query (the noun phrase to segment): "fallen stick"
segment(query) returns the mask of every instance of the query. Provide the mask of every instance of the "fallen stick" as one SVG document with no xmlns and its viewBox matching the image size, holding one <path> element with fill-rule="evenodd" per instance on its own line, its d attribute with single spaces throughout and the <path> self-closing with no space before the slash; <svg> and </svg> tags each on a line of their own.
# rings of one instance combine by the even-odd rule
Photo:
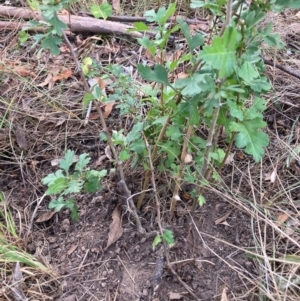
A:
<svg viewBox="0 0 300 301">
<path fill-rule="evenodd" d="M 71 32 L 86 33 L 94 33 L 113 34 L 117 34 L 128 35 L 134 37 L 141 38 L 145 35 L 139 32 L 128 32 L 128 30 L 133 28 L 133 27 L 122 23 L 104 20 L 96 19 L 92 17 L 85 17 L 72 15 L 68 15 L 58 14 L 58 18 L 68 26 L 68 28 Z M 39 12 L 28 9 L 4 6 L 0 5 L 0 16 L 7 17 L 15 19 L 33 20 L 43 20 L 42 16 Z M 153 35 L 150 31 L 145 34 Z"/>
</svg>

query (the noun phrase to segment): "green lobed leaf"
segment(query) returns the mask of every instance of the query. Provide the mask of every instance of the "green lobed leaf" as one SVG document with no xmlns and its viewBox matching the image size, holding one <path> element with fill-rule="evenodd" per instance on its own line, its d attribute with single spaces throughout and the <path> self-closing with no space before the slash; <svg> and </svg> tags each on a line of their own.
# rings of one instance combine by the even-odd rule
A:
<svg viewBox="0 0 300 301">
<path fill-rule="evenodd" d="M 223 160 L 225 156 L 225 153 L 223 149 L 217 149 L 217 150 L 211 153 L 210 156 L 219 163 L 221 163 Z"/>
<path fill-rule="evenodd" d="M 65 207 L 65 202 L 63 198 L 61 197 L 57 198 L 59 199 L 51 200 L 48 206 L 49 209 L 54 209 L 55 211 L 59 211 L 63 208 Z"/>
<path fill-rule="evenodd" d="M 27 32 L 23 31 L 20 31 L 18 35 L 19 40 L 21 44 L 24 44 L 29 38 L 29 34 L 28 36 Z"/>
<path fill-rule="evenodd" d="M 107 174 L 107 170 L 105 169 L 103 169 L 99 171 L 97 170 L 91 170 L 86 173 L 86 177 L 89 178 L 89 176 L 94 176 L 99 178 L 100 179 L 106 176 Z"/>
<path fill-rule="evenodd" d="M 84 187 L 85 191 L 90 193 L 94 193 L 101 190 L 102 188 L 101 181 L 100 183 L 99 177 L 92 175 L 90 176 L 89 176 L 87 181 L 85 182 Z"/>
<path fill-rule="evenodd" d="M 222 37 L 217 36 L 212 40 L 212 44 L 208 46 L 204 46 L 202 51 L 200 53 L 199 58 L 205 62 L 210 65 L 215 69 L 219 71 L 219 77 L 222 78 L 230 76 L 233 73 L 237 66 L 236 57 L 236 48 L 241 38 L 240 35 L 235 27 L 229 26 L 231 27 L 227 27 Z"/>
<path fill-rule="evenodd" d="M 90 156 L 86 153 L 84 153 L 80 155 L 78 161 L 75 166 L 75 170 L 78 171 L 82 172 L 83 170 L 87 165 L 90 161 L 91 160 Z"/>
<path fill-rule="evenodd" d="M 269 81 L 266 77 L 263 77 L 256 79 L 252 81 L 249 83 L 248 84 L 251 88 L 253 90 L 256 92 L 270 91 L 269 90 L 271 89 L 271 85 Z"/>
<path fill-rule="evenodd" d="M 45 185 L 49 185 L 48 186 L 52 184 L 59 178 L 64 178 L 65 176 L 64 177 L 63 172 L 62 170 L 58 170 L 54 173 L 52 173 L 46 176 L 46 177 L 42 179 L 42 183 Z"/>
<path fill-rule="evenodd" d="M 61 193 L 62 192 L 66 189 L 68 185 L 68 181 L 67 178 L 57 178 L 52 184 L 48 185 L 48 188 L 45 193 L 46 195 L 57 194 Z"/>
<path fill-rule="evenodd" d="M 167 230 L 164 230 L 162 237 L 163 242 L 168 245 L 173 245 L 175 241 L 174 240 L 173 232 L 171 230 L 165 229 Z"/>
<path fill-rule="evenodd" d="M 255 79 L 259 77 L 259 73 L 258 72 L 254 67 L 252 63 L 248 61 L 244 61 L 244 62 L 240 68 L 239 67 L 238 73 L 239 77 L 243 79 L 244 81 L 248 83 Z"/>
<path fill-rule="evenodd" d="M 67 151 L 63 159 L 60 160 L 59 167 L 66 171 L 67 175 L 68 174 L 70 166 L 73 164 L 74 160 L 74 153 L 75 155 L 74 151 L 70 150 L 67 150 Z"/>
<path fill-rule="evenodd" d="M 198 97 L 193 97 L 193 98 L 188 100 L 188 101 L 180 103 L 179 106 L 179 111 L 181 115 L 189 117 L 188 118 L 189 124 L 192 125 L 196 125 L 199 123 L 200 119 L 200 117 L 198 109 Z"/>
<path fill-rule="evenodd" d="M 175 83 L 175 88 L 182 89 L 181 93 L 182 93 L 183 96 L 188 96 L 192 97 L 202 92 L 202 88 L 200 87 L 200 83 L 205 83 L 206 74 L 202 74 L 194 73 L 189 77 L 182 79 L 178 79 Z"/>
<path fill-rule="evenodd" d="M 160 7 L 156 13 L 153 9 L 145 12 L 144 16 L 148 22 L 156 22 L 160 25 L 164 25 L 168 19 L 169 18 L 175 13 L 176 5 L 175 1 L 174 3 L 170 4 L 167 10 L 166 9 L 165 7 Z"/>
<path fill-rule="evenodd" d="M 263 118 L 263 114 L 262 113 L 266 108 L 266 104 L 265 99 L 257 97 L 255 97 L 253 103 L 251 107 L 246 109 L 244 115 L 244 119 L 248 119 Z"/>
<path fill-rule="evenodd" d="M 96 18 L 100 18 L 105 20 L 110 16 L 112 15 L 112 7 L 109 3 L 105 2 L 100 5 L 92 5 L 90 10 L 94 17 Z"/>
<path fill-rule="evenodd" d="M 52 55 L 58 55 L 60 52 L 58 45 L 60 45 L 62 42 L 61 38 L 53 35 L 54 34 L 49 34 L 44 40 L 43 38 L 41 45 L 43 49 L 49 49 Z"/>
<path fill-rule="evenodd" d="M 141 138 L 141 133 L 143 129 L 144 125 L 144 123 L 142 122 L 137 122 L 132 128 L 130 132 L 127 134 L 126 138 L 127 144 L 131 144 L 130 143 Z"/>
<path fill-rule="evenodd" d="M 203 195 L 199 195 L 198 200 L 198 204 L 202 207 L 206 202 L 206 200 Z"/>
<path fill-rule="evenodd" d="M 166 132 L 166 136 L 170 138 L 172 140 L 176 141 L 183 136 L 181 132 L 180 133 L 180 129 L 176 126 L 171 126 L 167 128 Z"/>
<path fill-rule="evenodd" d="M 144 140 L 139 140 L 131 142 L 129 146 L 129 150 L 134 152 L 138 154 L 143 154 L 143 153 L 146 148 L 146 146 Z"/>
<path fill-rule="evenodd" d="M 84 112 L 87 108 L 90 102 L 94 100 L 95 99 L 92 93 L 86 93 L 84 94 L 83 103 L 83 110 Z"/>
<path fill-rule="evenodd" d="M 139 31 L 145 31 L 149 30 L 149 27 L 143 22 L 134 22 L 133 25 L 134 28 Z"/>
<path fill-rule="evenodd" d="M 257 162 L 263 157 L 264 153 L 264 148 L 269 144 L 269 140 L 268 135 L 260 130 L 266 126 L 266 123 L 260 118 L 256 118 L 251 120 L 245 120 L 240 123 L 235 122 L 231 122 L 230 127 L 230 131 L 239 133 L 235 137 L 235 143 L 238 148 L 245 148 L 245 153 L 252 155 L 255 161 Z"/>
<path fill-rule="evenodd" d="M 228 106 L 230 114 L 232 117 L 236 118 L 241 121 L 244 119 L 244 114 L 241 106 L 237 104 L 237 102 L 236 101 L 231 99 L 227 99 L 226 102 Z"/>
<path fill-rule="evenodd" d="M 149 66 L 145 66 L 141 64 L 138 64 L 137 68 L 139 72 L 143 78 L 144 79 L 152 82 L 156 82 L 160 84 L 163 84 L 167 86 L 171 86 L 168 79 L 168 73 L 167 71 L 162 65 L 158 64 L 154 66 L 154 70 L 152 70 Z"/>
<path fill-rule="evenodd" d="M 148 38 L 150 37 L 144 36 L 143 38 L 139 38 L 137 39 L 140 45 L 146 49 L 150 52 L 152 56 L 154 56 L 156 52 L 156 46 L 153 41 Z"/>
<path fill-rule="evenodd" d="M 154 239 L 152 245 L 152 249 L 155 250 L 156 246 L 160 243 L 162 242 L 161 236 L 159 235 L 157 235 Z"/>
<path fill-rule="evenodd" d="M 119 158 L 121 161 L 125 161 L 129 159 L 130 157 L 130 152 L 129 154 L 128 150 L 125 149 L 123 150 L 119 153 Z"/>
<path fill-rule="evenodd" d="M 72 207 L 70 215 L 72 220 L 77 221 L 75 222 L 79 222 L 78 208 L 76 204 L 75 203 L 73 207 Z"/>
<path fill-rule="evenodd" d="M 54 16 L 50 21 L 49 19 L 49 24 L 51 24 L 53 28 L 52 32 L 54 36 L 55 35 L 62 36 L 63 30 L 68 28 L 68 27 L 64 22 L 60 21 L 58 17 L 56 16 Z"/>
<path fill-rule="evenodd" d="M 65 189 L 62 193 L 62 195 L 65 195 L 75 193 L 80 193 L 83 187 L 84 181 L 80 179 L 72 179 L 68 181 L 67 186 Z"/>
</svg>

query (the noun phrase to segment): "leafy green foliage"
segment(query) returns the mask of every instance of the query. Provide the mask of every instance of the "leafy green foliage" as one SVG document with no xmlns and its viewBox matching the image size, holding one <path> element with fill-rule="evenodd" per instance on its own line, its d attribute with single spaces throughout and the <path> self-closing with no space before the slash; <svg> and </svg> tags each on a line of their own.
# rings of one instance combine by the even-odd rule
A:
<svg viewBox="0 0 300 301">
<path fill-rule="evenodd" d="M 260 130 L 265 127 L 266 123 L 259 118 L 255 118 L 251 120 L 244 120 L 242 123 L 232 122 L 229 129 L 233 132 L 238 132 L 235 139 L 236 145 L 239 148 L 245 148 L 245 153 L 252 155 L 255 161 L 259 161 L 264 154 L 264 148 L 268 145 L 269 141 L 268 135 Z"/>
<path fill-rule="evenodd" d="M 78 220 L 78 216 L 77 207 L 73 198 L 65 200 L 64 196 L 77 194 L 82 192 L 82 190 L 93 193 L 102 189 L 101 180 L 107 174 L 107 170 L 96 171 L 98 170 L 90 170 L 87 166 L 91 158 L 85 153 L 80 155 L 76 164 L 75 165 L 73 174 L 70 170 L 75 160 L 75 153 L 71 150 L 67 150 L 63 159 L 60 160 L 59 165 L 60 169 L 55 172 L 48 175 L 42 179 L 42 183 L 49 187 L 46 191 L 46 195 L 59 195 L 57 198 L 52 200 L 49 204 L 49 208 L 58 211 L 64 208 L 67 208 L 71 210 L 71 218 L 74 220 Z"/>
<path fill-rule="evenodd" d="M 138 66 L 138 70 L 143 78 L 146 80 L 156 82 L 160 84 L 163 84 L 167 86 L 171 86 L 168 79 L 168 73 L 166 69 L 161 65 L 155 65 L 154 70 L 153 70 L 148 66 L 144 66 L 140 64 Z"/>
<path fill-rule="evenodd" d="M 236 49 L 238 44 L 241 39 L 241 34 L 237 31 L 236 27 L 231 27 L 227 27 L 223 36 L 222 37 L 216 36 L 218 37 L 213 38 L 212 44 L 208 46 L 204 46 L 203 50 L 204 51 L 200 52 L 199 58 L 209 64 L 215 69 L 219 71 L 219 77 L 222 78 L 230 76 L 234 71 L 237 67 Z"/>
<path fill-rule="evenodd" d="M 90 10 L 94 17 L 96 18 L 100 18 L 105 20 L 112 15 L 112 6 L 108 3 L 105 2 L 100 5 L 92 5 Z"/>
<path fill-rule="evenodd" d="M 164 230 L 162 235 L 160 235 L 158 234 L 154 239 L 152 245 L 153 250 L 155 250 L 156 246 L 160 243 L 163 242 L 168 246 L 172 246 L 175 242 L 174 238 L 173 233 L 171 230 L 165 229 L 167 230 Z"/>
</svg>

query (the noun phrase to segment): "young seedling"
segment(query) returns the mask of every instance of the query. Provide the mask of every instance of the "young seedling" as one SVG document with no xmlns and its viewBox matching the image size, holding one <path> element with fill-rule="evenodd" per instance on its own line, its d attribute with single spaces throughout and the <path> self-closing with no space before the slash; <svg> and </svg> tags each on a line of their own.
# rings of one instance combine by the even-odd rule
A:
<svg viewBox="0 0 300 301">
<path fill-rule="evenodd" d="M 76 221 L 79 221 L 78 212 L 78 208 L 74 199 L 74 195 L 84 192 L 94 193 L 102 189 L 101 179 L 108 174 L 106 170 L 96 171 L 98 170 L 91 170 L 87 166 L 91 158 L 85 153 L 80 155 L 73 171 L 71 167 L 75 160 L 75 156 L 74 151 L 68 149 L 63 159 L 60 160 L 59 165 L 60 169 L 42 179 L 42 184 L 49 186 L 45 194 L 47 195 L 56 196 L 49 204 L 49 208 L 58 211 L 62 210 L 64 208 L 70 209 L 71 213 L 71 218 Z"/>
</svg>

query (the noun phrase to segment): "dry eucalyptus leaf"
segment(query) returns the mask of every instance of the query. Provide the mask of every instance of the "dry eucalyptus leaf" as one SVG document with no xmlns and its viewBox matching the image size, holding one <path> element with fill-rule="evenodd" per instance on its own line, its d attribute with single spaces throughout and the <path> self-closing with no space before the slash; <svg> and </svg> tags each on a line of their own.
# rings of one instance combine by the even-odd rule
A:
<svg viewBox="0 0 300 301">
<path fill-rule="evenodd" d="M 183 296 L 179 293 L 169 292 L 169 299 L 172 300 L 178 300 L 182 298 Z"/>
<path fill-rule="evenodd" d="M 17 127 L 15 133 L 16 139 L 19 146 L 22 150 L 27 150 L 28 146 L 28 143 L 27 142 L 25 133 L 21 128 Z"/>
<path fill-rule="evenodd" d="M 40 223 L 50 220 L 56 212 L 57 211 L 48 211 L 40 215 L 38 219 L 37 218 L 36 223 Z"/>
<path fill-rule="evenodd" d="M 112 160 L 112 155 L 111 150 L 108 144 L 105 149 L 105 153 L 106 157 L 110 160 Z"/>
<path fill-rule="evenodd" d="M 232 211 L 231 209 L 229 212 L 220 218 L 216 220 L 215 221 L 215 225 L 217 225 L 225 221 L 230 215 Z"/>
<path fill-rule="evenodd" d="M 122 222 L 121 217 L 121 206 L 117 206 L 114 210 L 112 214 L 112 217 L 113 221 L 111 223 L 109 227 L 110 229 L 108 234 L 108 238 L 107 245 L 105 249 L 105 250 L 111 245 L 115 242 L 122 236 L 123 232 Z"/>
<path fill-rule="evenodd" d="M 228 301 L 227 293 L 227 289 L 225 286 L 222 292 L 221 299 L 220 301 Z"/>
<path fill-rule="evenodd" d="M 72 245 L 72 247 L 68 250 L 67 255 L 70 255 L 77 249 L 78 245 Z"/>
<path fill-rule="evenodd" d="M 270 179 L 271 183 L 274 183 L 276 179 L 277 175 L 277 168 L 275 168 L 271 174 Z"/>
</svg>

